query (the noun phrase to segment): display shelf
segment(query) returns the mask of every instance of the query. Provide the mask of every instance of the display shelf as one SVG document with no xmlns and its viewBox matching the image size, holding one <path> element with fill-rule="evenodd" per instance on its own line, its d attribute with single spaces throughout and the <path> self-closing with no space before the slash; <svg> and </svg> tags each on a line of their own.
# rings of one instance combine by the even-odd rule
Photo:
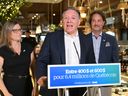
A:
<svg viewBox="0 0 128 96">
<path fill-rule="evenodd" d="M 121 85 L 115 86 L 112 87 L 112 96 L 128 96 L 128 75 L 126 73 L 122 73 L 121 76 Z"/>
</svg>

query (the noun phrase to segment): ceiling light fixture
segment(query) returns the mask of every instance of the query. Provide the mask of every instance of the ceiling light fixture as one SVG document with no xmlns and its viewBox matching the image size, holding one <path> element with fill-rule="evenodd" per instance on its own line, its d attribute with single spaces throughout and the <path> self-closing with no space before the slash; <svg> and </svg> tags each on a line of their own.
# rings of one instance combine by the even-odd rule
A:
<svg viewBox="0 0 128 96">
<path fill-rule="evenodd" d="M 121 16 L 122 14 L 122 20 L 124 24 L 125 21 L 125 9 L 128 9 L 128 5 L 126 1 L 122 0 L 120 0 L 120 2 L 117 7 L 117 9 L 121 9 L 122 11 Z"/>
<path fill-rule="evenodd" d="M 127 2 L 123 1 L 125 0 L 120 0 L 120 2 L 117 7 L 117 9 L 128 9 L 128 5 Z"/>
</svg>

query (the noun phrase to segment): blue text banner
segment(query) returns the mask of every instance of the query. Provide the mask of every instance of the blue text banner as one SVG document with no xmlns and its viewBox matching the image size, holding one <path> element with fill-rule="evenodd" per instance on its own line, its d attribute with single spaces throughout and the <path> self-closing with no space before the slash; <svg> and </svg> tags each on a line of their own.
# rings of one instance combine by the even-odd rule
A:
<svg viewBox="0 0 128 96">
<path fill-rule="evenodd" d="M 66 88 L 83 87 L 100 86 L 118 85 L 121 83 L 121 74 L 120 63 L 102 63 L 98 64 L 87 64 L 71 65 L 57 65 L 59 64 L 53 65 L 48 65 L 48 87 L 49 89 Z"/>
</svg>

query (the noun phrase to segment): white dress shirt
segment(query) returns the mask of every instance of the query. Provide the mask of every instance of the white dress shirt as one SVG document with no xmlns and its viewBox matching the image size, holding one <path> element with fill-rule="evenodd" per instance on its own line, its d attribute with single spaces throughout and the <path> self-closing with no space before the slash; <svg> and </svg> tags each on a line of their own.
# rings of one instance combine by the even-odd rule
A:
<svg viewBox="0 0 128 96">
<path fill-rule="evenodd" d="M 78 31 L 77 34 L 74 36 L 72 36 L 70 35 L 65 32 L 65 37 L 64 35 L 65 41 L 65 48 L 66 60 L 66 64 L 69 65 L 76 65 L 80 63 L 79 61 L 80 59 L 80 44 L 79 40 Z"/>
</svg>

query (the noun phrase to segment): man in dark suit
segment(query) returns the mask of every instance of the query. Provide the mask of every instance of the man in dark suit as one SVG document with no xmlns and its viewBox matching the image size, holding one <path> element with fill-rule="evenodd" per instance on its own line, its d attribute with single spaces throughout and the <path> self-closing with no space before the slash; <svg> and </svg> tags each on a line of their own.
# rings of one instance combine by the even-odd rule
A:
<svg viewBox="0 0 128 96">
<path fill-rule="evenodd" d="M 25 33 L 26 37 L 24 38 L 23 38 L 22 42 L 27 42 L 25 43 L 31 44 L 29 45 L 33 48 L 37 45 L 36 38 L 34 37 L 29 36 L 31 35 L 31 33 L 28 29 Z"/>
<path fill-rule="evenodd" d="M 89 22 L 92 30 L 93 31 L 86 36 L 87 37 L 87 41 L 89 44 L 89 50 L 91 51 L 89 51 L 87 59 L 88 63 L 98 63 L 96 64 L 105 63 L 119 63 L 118 49 L 118 45 L 116 40 L 115 37 L 112 36 L 107 34 L 104 31 L 103 33 L 103 28 L 106 22 L 106 20 L 104 14 L 100 11 L 95 11 L 91 13 L 90 16 Z M 105 87 L 95 87 L 89 88 L 88 95 L 89 96 L 111 96 L 111 87 L 103 86 Z"/>
<path fill-rule="evenodd" d="M 40 92 L 41 95 L 44 96 L 58 96 L 57 94 L 57 90 L 55 89 L 49 89 L 48 90 L 46 81 L 47 77 L 47 67 L 50 63 L 51 65 L 54 64 L 85 64 L 86 52 L 86 46 L 85 35 L 77 29 L 80 23 L 80 12 L 75 9 L 71 7 L 70 6 L 67 10 L 66 9 L 62 15 L 63 29 L 65 30 L 58 30 L 57 32 L 49 33 L 47 35 L 43 44 L 39 55 L 37 59 L 37 69 L 36 73 L 37 79 L 39 81 L 37 81 L 40 86 L 42 86 Z M 86 89 L 87 88 L 69 88 L 69 90 L 68 90 L 70 95 L 68 96 L 81 96 L 85 93 Z M 60 95 L 63 96 L 67 96 L 65 95 Z"/>
</svg>

